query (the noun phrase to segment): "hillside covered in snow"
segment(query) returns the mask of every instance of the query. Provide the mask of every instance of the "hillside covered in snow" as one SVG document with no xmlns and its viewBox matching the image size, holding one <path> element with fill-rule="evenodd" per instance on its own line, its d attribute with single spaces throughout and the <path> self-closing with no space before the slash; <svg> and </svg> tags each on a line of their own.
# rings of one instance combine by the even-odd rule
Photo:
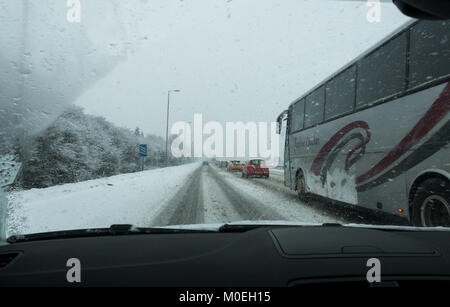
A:
<svg viewBox="0 0 450 307">
<path fill-rule="evenodd" d="M 18 187 L 27 189 L 32 188 L 44 188 L 60 184 L 77 182 L 126 173 L 131 173 L 141 170 L 142 160 L 138 153 L 138 144 L 148 144 L 148 156 L 145 160 L 145 169 L 157 168 L 165 165 L 165 139 L 152 135 L 145 135 L 138 127 L 134 131 L 124 128 L 118 127 L 101 117 L 85 114 L 82 108 L 74 106 L 69 108 L 50 126 L 32 139 L 31 149 L 17 182 Z M 181 164 L 179 160 L 171 159 L 171 164 Z"/>
</svg>

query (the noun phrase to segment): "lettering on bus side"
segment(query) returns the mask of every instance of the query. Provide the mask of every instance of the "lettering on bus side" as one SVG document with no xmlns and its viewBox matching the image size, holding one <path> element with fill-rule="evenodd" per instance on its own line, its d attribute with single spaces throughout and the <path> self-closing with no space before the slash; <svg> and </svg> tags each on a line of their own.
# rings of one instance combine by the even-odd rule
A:
<svg viewBox="0 0 450 307">
<path fill-rule="evenodd" d="M 295 146 L 298 147 L 306 147 L 318 145 L 320 144 L 320 140 L 318 136 L 315 136 L 311 138 L 302 139 L 304 140 L 297 138 L 295 141 Z"/>
</svg>

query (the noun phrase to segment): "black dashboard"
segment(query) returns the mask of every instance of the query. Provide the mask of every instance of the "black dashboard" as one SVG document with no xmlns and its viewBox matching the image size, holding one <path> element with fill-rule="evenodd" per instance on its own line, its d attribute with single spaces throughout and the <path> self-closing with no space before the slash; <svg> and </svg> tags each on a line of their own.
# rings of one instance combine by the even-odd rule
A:
<svg viewBox="0 0 450 307">
<path fill-rule="evenodd" d="M 364 286 L 377 285 L 368 282 L 366 276 L 370 268 L 368 260 L 374 258 L 379 259 L 381 284 L 390 286 L 409 285 L 419 282 L 448 283 L 450 279 L 450 231 L 413 231 L 359 228 L 337 226 L 323 227 L 294 227 L 264 226 L 245 231 L 123 235 L 41 240 L 0 245 L 0 286 L 74 286 L 67 279 L 69 259 L 79 259 L 81 277 L 78 286 L 114 286 L 243 287 L 322 286 L 331 284 Z"/>
</svg>

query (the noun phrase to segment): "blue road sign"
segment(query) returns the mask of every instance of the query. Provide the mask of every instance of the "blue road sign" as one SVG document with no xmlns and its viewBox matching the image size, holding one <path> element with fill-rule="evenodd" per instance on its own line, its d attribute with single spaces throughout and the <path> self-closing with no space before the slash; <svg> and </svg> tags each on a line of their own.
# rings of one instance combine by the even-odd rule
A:
<svg viewBox="0 0 450 307">
<path fill-rule="evenodd" d="M 142 157 L 146 157 L 147 155 L 147 144 L 140 144 L 139 147 L 139 155 Z"/>
</svg>

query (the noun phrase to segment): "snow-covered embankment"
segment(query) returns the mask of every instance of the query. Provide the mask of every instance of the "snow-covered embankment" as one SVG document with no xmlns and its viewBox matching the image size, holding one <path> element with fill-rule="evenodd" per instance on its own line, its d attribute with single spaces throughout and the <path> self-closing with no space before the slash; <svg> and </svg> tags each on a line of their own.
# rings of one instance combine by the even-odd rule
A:
<svg viewBox="0 0 450 307">
<path fill-rule="evenodd" d="M 13 192 L 9 194 L 7 225 L 7 235 L 32 233 L 85 228 L 108 227 L 112 224 L 132 224 L 143 227 L 148 226 L 152 219 L 185 182 L 189 176 L 199 167 L 199 163 L 151 170 L 137 173 L 127 174 L 70 184 L 66 184 L 43 189 L 36 189 Z"/>
</svg>

